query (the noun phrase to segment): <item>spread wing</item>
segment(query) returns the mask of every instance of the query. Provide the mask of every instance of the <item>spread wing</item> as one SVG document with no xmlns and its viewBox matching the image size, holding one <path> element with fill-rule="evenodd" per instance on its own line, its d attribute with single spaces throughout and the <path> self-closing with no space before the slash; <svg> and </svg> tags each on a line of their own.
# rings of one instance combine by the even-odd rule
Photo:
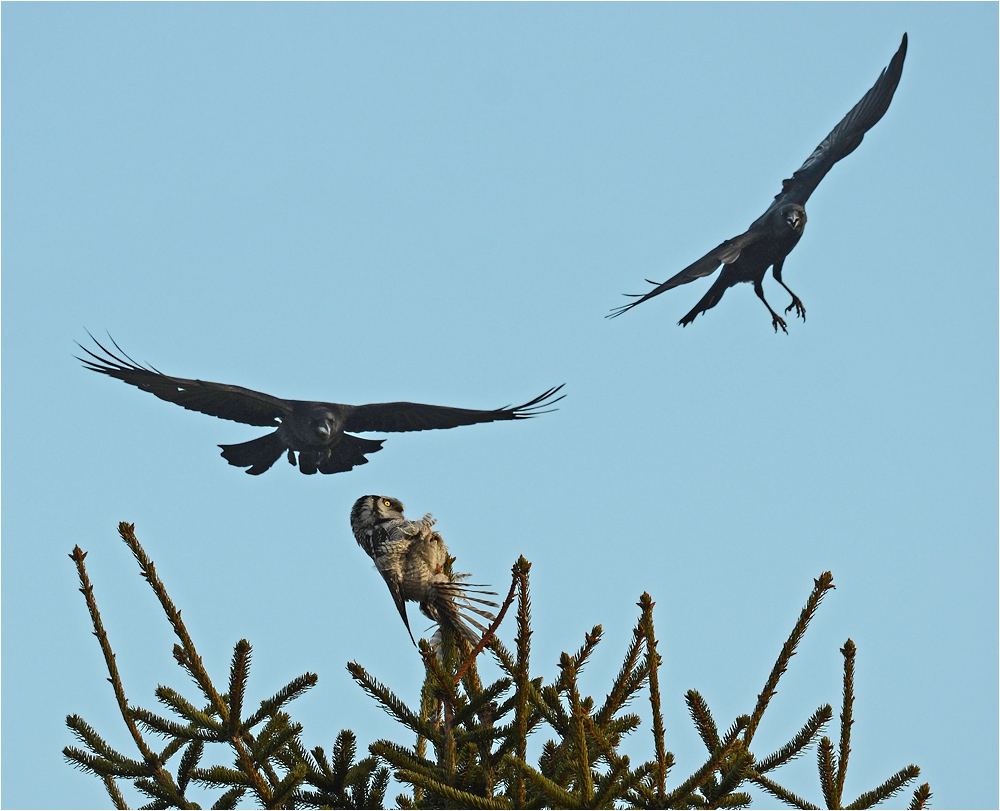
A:
<svg viewBox="0 0 1000 811">
<path fill-rule="evenodd" d="M 762 217 L 745 233 L 726 241 L 663 283 L 657 283 L 647 279 L 648 283 L 658 285 L 646 294 L 624 294 L 637 300 L 613 309 L 606 317 L 614 318 L 649 299 L 678 286 L 712 274 L 722 265 L 735 262 L 744 248 L 764 235 L 764 228 L 754 229 L 763 223 Z"/>
<path fill-rule="evenodd" d="M 907 48 L 907 36 L 904 32 L 900 47 L 872 87 L 820 144 L 791 178 L 783 181 L 782 188 L 771 208 L 789 203 L 804 205 L 821 180 L 836 162 L 847 156 L 859 146 L 865 134 L 883 117 L 889 106 L 900 79 Z"/>
<path fill-rule="evenodd" d="M 530 418 L 549 411 L 547 407 L 562 399 L 566 395 L 554 396 L 564 386 L 560 385 L 549 390 L 525 404 L 491 410 L 476 410 L 403 402 L 373 404 L 358 406 L 347 417 L 344 427 L 346 431 L 361 432 L 402 432 L 452 428 L 460 426 L 504 420 L 513 420 Z"/>
<path fill-rule="evenodd" d="M 279 419 L 291 412 L 291 403 L 263 393 L 232 385 L 203 381 L 170 377 L 151 367 L 144 367 L 133 360 L 111 339 L 119 354 L 113 353 L 91 336 L 103 356 L 77 344 L 90 358 L 78 358 L 88 369 L 116 378 L 165 400 L 194 411 L 255 426 L 274 427 L 279 424 Z"/>
</svg>

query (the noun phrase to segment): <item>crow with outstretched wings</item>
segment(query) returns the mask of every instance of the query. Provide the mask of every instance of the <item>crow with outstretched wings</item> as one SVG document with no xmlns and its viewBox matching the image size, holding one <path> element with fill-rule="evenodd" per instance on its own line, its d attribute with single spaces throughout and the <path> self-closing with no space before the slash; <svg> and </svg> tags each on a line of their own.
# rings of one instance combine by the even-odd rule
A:
<svg viewBox="0 0 1000 811">
<path fill-rule="evenodd" d="M 787 333 L 786 323 L 770 306 L 764 297 L 762 282 L 768 268 L 773 266 L 773 276 L 793 298 L 785 313 L 793 309 L 805 321 L 805 308 L 801 301 L 782 281 L 783 262 L 802 236 L 806 220 L 805 203 L 817 186 L 833 165 L 856 149 L 866 133 L 880 120 L 887 110 L 900 79 L 907 48 L 907 36 L 904 32 L 900 47 L 874 85 L 813 152 L 791 178 L 783 181 L 782 190 L 762 216 L 755 221 L 746 232 L 726 241 L 663 283 L 648 282 L 657 286 L 646 294 L 626 294 L 638 300 L 614 309 L 608 317 L 618 316 L 645 301 L 675 287 L 712 274 L 722 265 L 722 272 L 697 305 L 678 322 L 682 326 L 692 323 L 696 316 L 715 306 L 728 288 L 742 282 L 753 282 L 755 292 L 770 312 L 775 333 L 780 328 Z"/>
<path fill-rule="evenodd" d="M 402 432 L 452 428 L 463 425 L 530 418 L 548 412 L 547 408 L 565 396 L 555 397 L 563 385 L 552 388 L 523 405 L 489 410 L 477 410 L 403 402 L 370 404 L 358 406 L 323 402 L 286 400 L 238 386 L 169 376 L 136 363 L 111 339 L 119 354 L 115 354 L 94 339 L 102 355 L 78 344 L 88 357 L 78 359 L 89 369 L 115 378 L 190 410 L 254 426 L 275 428 L 273 432 L 241 444 L 221 445 L 222 455 L 231 465 L 247 468 L 246 473 L 258 475 L 268 470 L 284 452 L 292 465 L 297 464 L 303 474 L 344 472 L 367 462 L 366 455 L 379 451 L 384 441 L 357 437 L 345 432 Z"/>
</svg>

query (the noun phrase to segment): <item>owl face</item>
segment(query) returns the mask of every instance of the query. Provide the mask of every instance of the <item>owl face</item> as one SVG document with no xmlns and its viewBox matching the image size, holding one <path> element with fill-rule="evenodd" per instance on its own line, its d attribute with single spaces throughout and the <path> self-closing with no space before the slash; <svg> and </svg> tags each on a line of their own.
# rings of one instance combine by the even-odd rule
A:
<svg viewBox="0 0 1000 811">
<path fill-rule="evenodd" d="M 377 525 L 392 520 L 403 519 L 404 506 L 399 500 L 388 496 L 369 495 L 359 498 L 355 503 L 351 512 L 351 525 L 356 536 L 370 530 Z"/>
</svg>

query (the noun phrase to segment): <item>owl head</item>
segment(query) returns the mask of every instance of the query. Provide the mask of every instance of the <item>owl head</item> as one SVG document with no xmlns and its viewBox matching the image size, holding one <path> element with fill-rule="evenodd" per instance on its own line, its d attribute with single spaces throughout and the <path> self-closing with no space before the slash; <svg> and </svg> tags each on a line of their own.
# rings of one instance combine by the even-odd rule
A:
<svg viewBox="0 0 1000 811">
<path fill-rule="evenodd" d="M 356 501 L 351 512 L 351 525 L 356 536 L 360 533 L 388 520 L 403 518 L 404 506 L 399 500 L 388 496 L 374 495 L 366 495 Z"/>
</svg>

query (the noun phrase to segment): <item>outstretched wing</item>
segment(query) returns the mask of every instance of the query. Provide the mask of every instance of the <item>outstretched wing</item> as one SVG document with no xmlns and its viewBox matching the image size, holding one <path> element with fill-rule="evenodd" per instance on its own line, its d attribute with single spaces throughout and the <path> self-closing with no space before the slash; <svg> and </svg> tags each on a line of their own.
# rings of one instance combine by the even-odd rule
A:
<svg viewBox="0 0 1000 811">
<path fill-rule="evenodd" d="M 901 44 L 889 64 L 881 73 L 875 84 L 821 143 L 792 177 L 783 181 L 782 190 L 776 197 L 771 209 L 786 203 L 796 203 L 804 205 L 821 180 L 836 162 L 847 156 L 859 146 L 865 134 L 883 117 L 889 106 L 900 79 L 907 48 L 907 36 L 904 32 Z"/>
<path fill-rule="evenodd" d="M 720 265 L 732 263 L 736 261 L 745 247 L 758 239 L 764 234 L 764 230 L 756 230 L 752 229 L 721 244 L 707 254 L 666 281 L 658 284 L 648 279 L 646 281 L 657 286 L 646 294 L 624 294 L 637 300 L 613 309 L 606 317 L 611 318 L 616 317 L 647 300 L 668 290 L 714 273 Z M 760 224 L 760 219 L 753 226 Z"/>
<path fill-rule="evenodd" d="M 165 400 L 191 410 L 217 417 L 256 426 L 274 427 L 279 424 L 279 418 L 291 412 L 291 403 L 263 393 L 232 385 L 203 381 L 170 377 L 151 367 L 144 367 L 133 360 L 110 338 L 119 354 L 114 353 L 90 336 L 104 356 L 77 344 L 90 358 L 78 358 L 88 369 L 116 378 Z"/>
<path fill-rule="evenodd" d="M 403 402 L 373 404 L 358 406 L 347 417 L 344 427 L 346 431 L 363 432 L 402 432 L 452 428 L 460 426 L 504 420 L 513 420 L 530 418 L 549 411 L 549 407 L 566 396 L 553 397 L 564 386 L 560 385 L 549 390 L 525 404 L 491 410 L 476 410 Z"/>
</svg>

